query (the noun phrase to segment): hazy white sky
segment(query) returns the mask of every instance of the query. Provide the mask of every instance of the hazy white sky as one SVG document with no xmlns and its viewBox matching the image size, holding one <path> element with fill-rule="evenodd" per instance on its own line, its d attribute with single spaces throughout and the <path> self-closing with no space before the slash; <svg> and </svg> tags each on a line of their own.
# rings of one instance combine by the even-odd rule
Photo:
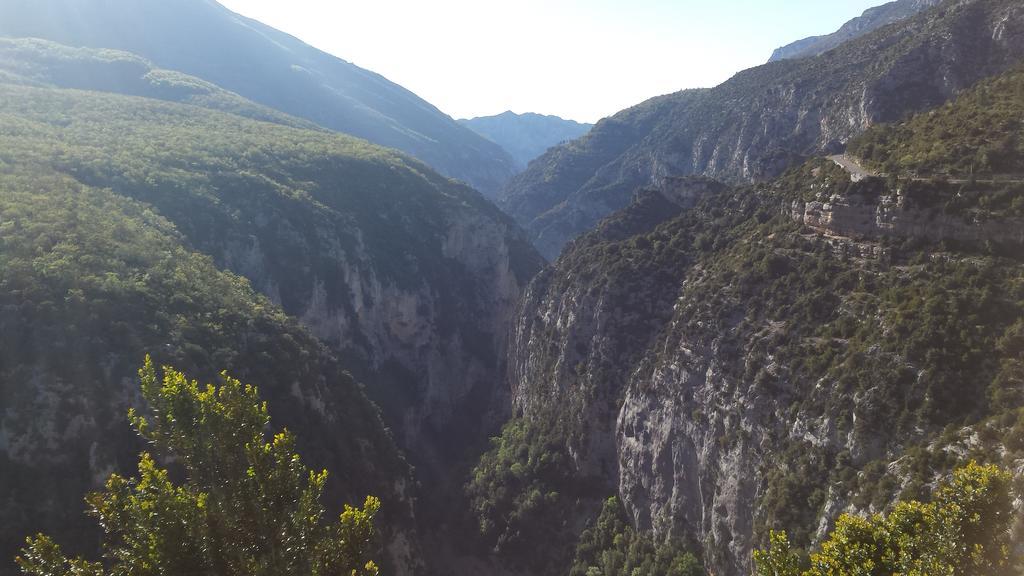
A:
<svg viewBox="0 0 1024 576">
<path fill-rule="evenodd" d="M 219 0 L 229 8 L 291 34 L 316 47 L 378 73 L 407 88 L 456 118 L 489 115 L 507 111 L 544 113 L 591 122 L 646 99 L 685 88 L 714 86 L 740 70 L 765 62 L 774 48 L 809 35 L 831 32 L 867 8 L 886 0 L 515 0 L 511 2 L 477 0 Z"/>
</svg>

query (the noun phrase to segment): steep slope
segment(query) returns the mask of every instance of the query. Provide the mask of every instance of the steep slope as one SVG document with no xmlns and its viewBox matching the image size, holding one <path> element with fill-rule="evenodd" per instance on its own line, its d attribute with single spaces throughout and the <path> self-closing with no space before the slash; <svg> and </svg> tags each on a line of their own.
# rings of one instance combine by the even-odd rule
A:
<svg viewBox="0 0 1024 576">
<path fill-rule="evenodd" d="M 366 393 L 381 406 L 384 418 L 415 465 L 423 493 L 410 486 L 410 494 L 421 499 L 419 521 L 433 521 L 446 509 L 447 495 L 461 483 L 460 474 L 449 474 L 480 452 L 482 439 L 506 417 L 508 392 L 502 387 L 507 323 L 521 290 L 543 262 L 515 224 L 475 191 L 436 174 L 420 162 L 351 137 L 256 120 L 203 107 L 114 94 L 31 86 L 19 81 L 0 85 L 0 165 L 23 173 L 56 174 L 77 185 L 108 190 L 119 197 L 145 203 L 146 209 L 173 223 L 187 248 L 211 256 L 216 265 L 248 278 L 255 288 L 345 360 L 345 367 L 367 384 Z M 263 361 L 273 362 L 276 354 L 267 349 Z M 219 367 L 223 357 L 216 355 L 208 363 Z M 399 548 L 415 543 L 397 539 Z"/>
<path fill-rule="evenodd" d="M 905 122 L 875 126 L 850 143 L 848 151 L 869 166 L 885 173 L 981 179 L 1024 179 L 1024 67 L 1018 67 L 1010 72 L 980 84 L 964 95 L 926 115 L 916 116 Z"/>
<path fill-rule="evenodd" d="M 108 49 L 75 48 L 42 39 L 16 39 L 0 38 L 0 71 L 4 83 L 41 87 L 68 88 L 125 94 L 194 105 L 226 112 L 253 119 L 300 128 L 318 129 L 314 124 L 254 103 L 206 81 L 174 71 L 155 68 L 151 62 L 131 53 Z"/>
<path fill-rule="evenodd" d="M 365 363 L 366 378 L 408 447 L 414 443 L 422 457 L 468 402 L 484 412 L 494 397 L 505 323 L 521 287 L 541 262 L 512 223 L 472 189 L 448 181 L 416 162 L 352 138 L 273 125 L 221 113 L 148 100 L 68 91 L 3 85 L 0 112 L 13 129 L 2 136 L 6 162 L 43 161 L 80 181 L 149 203 L 178 226 L 192 246 L 249 280 L 291 315 L 303 320 L 319 338 Z"/>
<path fill-rule="evenodd" d="M 329 508 L 340 510 L 342 502 L 358 502 L 367 493 L 379 493 L 386 503 L 384 530 L 392 546 L 388 565 L 403 574 L 416 566 L 410 471 L 382 423 L 378 411 L 334 357 L 305 330 L 251 288 L 247 281 L 217 269 L 209 258 L 187 250 L 174 226 L 143 205 L 81 184 L 56 172 L 46 163 L 14 161 L 5 154 L 0 189 L 0 432 L 0 574 L 15 574 L 12 558 L 27 536 L 44 530 L 73 551 L 92 551 L 101 535 L 84 513 L 86 491 L 99 488 L 111 472 L 131 473 L 140 446 L 128 423 L 127 409 L 142 405 L 136 373 L 146 352 L 157 361 L 186 367 L 207 379 L 226 369 L 259 386 L 261 395 L 270 402 L 275 422 L 296 432 L 307 463 L 331 469 Z M 5 117 L 5 131 L 24 128 Z"/>
<path fill-rule="evenodd" d="M 770 58 L 769 62 L 787 59 L 793 59 L 819 55 L 832 49 L 847 41 L 860 37 L 882 27 L 908 18 L 926 9 L 940 4 L 943 0 L 896 0 L 867 10 L 860 16 L 846 23 L 835 32 L 830 34 L 805 38 L 775 50 Z"/>
<path fill-rule="evenodd" d="M 594 125 L 581 123 L 554 116 L 531 113 L 519 114 L 508 111 L 498 115 L 458 120 L 461 124 L 498 144 L 510 154 L 515 162 L 517 170 L 525 169 L 529 162 L 538 157 L 552 146 L 583 136 Z"/>
<path fill-rule="evenodd" d="M 553 259 L 568 240 L 593 226 L 600 218 L 624 207 L 637 187 L 657 184 L 663 177 L 701 174 L 733 182 L 768 179 L 812 155 L 842 150 L 846 142 L 875 123 L 896 121 L 913 112 L 938 106 L 982 78 L 1002 72 L 1024 57 L 1024 6 L 1012 0 L 949 0 L 940 6 L 847 43 L 818 57 L 776 62 L 742 72 L 720 86 L 706 91 L 689 91 L 658 98 L 599 122 L 585 138 L 550 150 L 509 183 L 500 204 L 526 228 L 543 254 Z"/>
<path fill-rule="evenodd" d="M 470 492 L 482 528 L 500 544 L 514 543 L 538 493 L 556 523 L 536 529 L 542 537 L 525 547 L 554 557 L 593 517 L 601 497 L 619 496 L 633 525 L 657 541 L 690 541 L 714 574 L 750 574 L 750 554 L 771 528 L 786 529 L 801 548 L 814 544 L 841 511 L 879 511 L 899 495 L 919 497 L 958 461 L 995 460 L 1020 470 L 1024 371 L 1019 357 L 1024 316 L 1024 184 L 1019 180 L 924 180 L 905 172 L 853 182 L 850 174 L 829 159 L 815 159 L 768 184 L 728 189 L 702 181 L 677 181 L 635 196 L 634 202 L 576 241 L 528 287 L 512 337 L 510 371 L 517 417 L 477 468 Z M 1018 102 L 1021 75 L 1016 70 L 966 93 L 942 112 L 921 115 L 898 127 L 876 129 L 881 135 L 913 128 L 917 134 L 947 134 L 931 143 L 938 150 L 997 140 L 1009 134 L 1020 139 L 1019 106 L 990 103 Z M 962 134 L 942 130 L 951 111 L 981 119 Z M 495 458 L 504 458 L 504 474 L 492 471 Z"/>
<path fill-rule="evenodd" d="M 124 50 L 149 59 L 159 67 L 194 75 L 253 101 L 332 129 L 405 151 L 447 175 L 465 181 L 488 194 L 498 191 L 512 172 L 512 161 L 500 147 L 468 130 L 414 94 L 380 76 L 315 49 L 284 33 L 233 13 L 212 0 L 140 0 L 3 0 L 0 4 L 0 35 L 14 37 L 39 37 L 70 45 Z"/>
</svg>

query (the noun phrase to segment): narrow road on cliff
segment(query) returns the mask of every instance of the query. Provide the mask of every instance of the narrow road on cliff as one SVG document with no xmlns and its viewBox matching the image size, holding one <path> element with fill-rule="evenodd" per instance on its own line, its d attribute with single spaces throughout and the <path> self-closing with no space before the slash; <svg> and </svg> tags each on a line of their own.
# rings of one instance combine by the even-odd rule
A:
<svg viewBox="0 0 1024 576">
<path fill-rule="evenodd" d="M 856 159 L 846 154 L 833 155 L 827 158 L 843 168 L 851 174 L 851 180 L 857 182 L 868 177 L 879 176 L 880 174 L 866 168 Z"/>
<path fill-rule="evenodd" d="M 989 178 L 976 178 L 970 179 L 941 177 L 943 178 L 911 176 L 898 176 L 900 181 L 931 182 L 939 181 L 951 184 L 1024 184 L 1024 179 L 1012 177 L 1015 175 L 999 175 Z M 884 176 L 884 174 L 871 170 L 862 165 L 858 159 L 847 154 L 827 156 L 830 160 L 850 173 L 852 182 L 857 182 L 869 177 L 877 177 Z"/>
</svg>

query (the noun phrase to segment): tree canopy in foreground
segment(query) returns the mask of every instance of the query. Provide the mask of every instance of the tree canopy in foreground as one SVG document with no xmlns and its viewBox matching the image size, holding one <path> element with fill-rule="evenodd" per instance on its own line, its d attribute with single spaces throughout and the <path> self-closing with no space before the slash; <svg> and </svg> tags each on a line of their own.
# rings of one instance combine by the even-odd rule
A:
<svg viewBox="0 0 1024 576">
<path fill-rule="evenodd" d="M 769 549 L 754 553 L 758 576 L 875 576 L 899 574 L 910 576 L 994 576 L 1015 574 L 1010 549 L 1010 528 L 1013 516 L 1010 474 L 995 466 L 981 466 L 973 462 L 954 472 L 952 479 L 937 490 L 929 504 L 915 501 L 900 502 L 886 515 L 879 514 L 866 518 L 844 514 L 818 553 L 810 554 L 810 568 L 801 572 L 799 556 L 793 551 L 784 532 L 773 532 Z"/>
<path fill-rule="evenodd" d="M 152 444 L 155 450 L 183 468 L 185 480 L 180 483 L 147 452 L 140 455 L 137 479 L 112 474 L 103 491 L 91 494 L 85 499 L 104 532 L 103 561 L 67 558 L 56 543 L 43 534 L 27 539 L 28 546 L 17 560 L 23 572 L 32 576 L 268 575 L 307 574 L 317 576 L 375 576 L 379 569 L 368 557 L 376 535 L 372 520 L 380 505 L 379 499 L 368 496 L 362 509 L 346 506 L 336 523 L 326 524 L 320 499 L 328 471 L 315 472 L 306 467 L 294 451 L 295 437 L 285 429 L 266 442 L 270 420 L 266 403 L 260 401 L 257 389 L 222 373 L 219 385 L 200 386 L 171 368 L 165 368 L 161 382 L 148 356 L 140 373 L 143 396 L 151 408 L 151 419 L 130 410 L 129 418 L 139 435 Z"/>
</svg>

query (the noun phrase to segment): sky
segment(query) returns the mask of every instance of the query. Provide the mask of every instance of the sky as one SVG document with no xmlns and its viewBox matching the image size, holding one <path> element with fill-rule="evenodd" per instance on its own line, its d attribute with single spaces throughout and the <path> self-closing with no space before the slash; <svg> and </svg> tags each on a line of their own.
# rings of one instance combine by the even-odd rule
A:
<svg viewBox="0 0 1024 576">
<path fill-rule="evenodd" d="M 219 0 L 230 9 L 284 31 L 324 51 L 378 73 L 407 88 L 455 118 L 492 115 L 507 111 L 550 114 L 589 123 L 655 96 L 689 88 L 715 86 L 741 70 L 764 63 L 774 48 L 808 36 L 832 32 L 849 19 L 886 0 L 516 0 L 509 2 L 487 0 Z"/>
</svg>

